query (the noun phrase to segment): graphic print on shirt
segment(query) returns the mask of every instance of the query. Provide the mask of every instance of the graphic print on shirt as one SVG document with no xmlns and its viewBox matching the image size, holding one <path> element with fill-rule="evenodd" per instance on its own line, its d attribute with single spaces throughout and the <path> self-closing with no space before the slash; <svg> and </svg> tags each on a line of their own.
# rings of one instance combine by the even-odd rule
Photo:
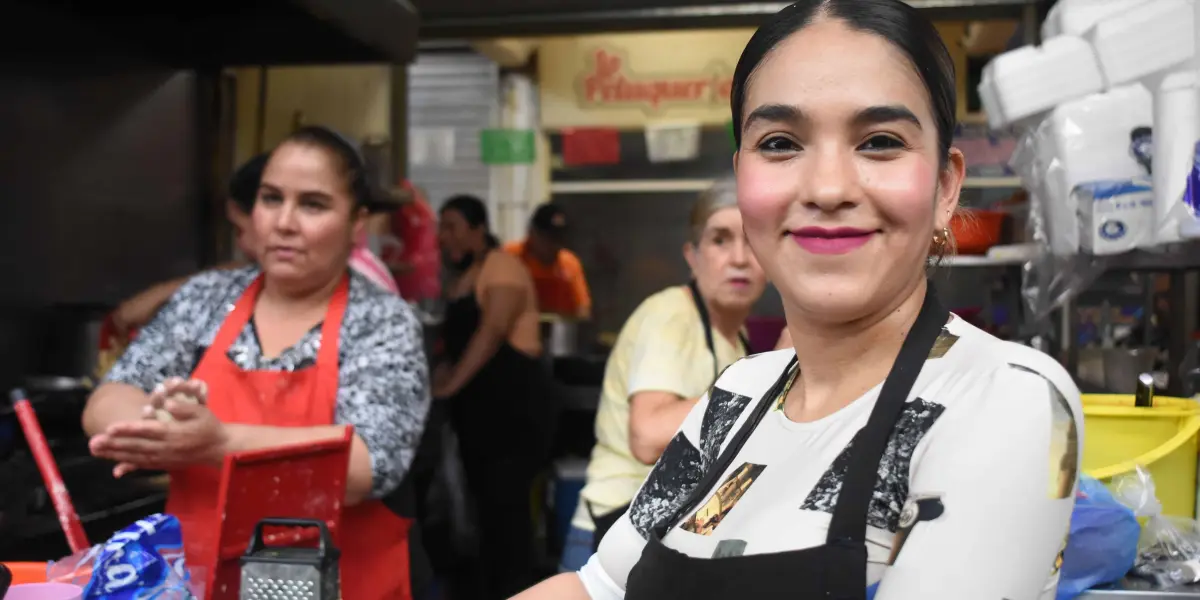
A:
<svg viewBox="0 0 1200 600">
<path fill-rule="evenodd" d="M 700 443 L 703 468 L 707 469 L 717 458 L 720 452 L 721 445 L 740 415 L 753 398 L 733 393 L 713 386 L 709 393 L 709 402 L 704 413 L 701 428 Z"/>
<path fill-rule="evenodd" d="M 743 463 L 740 467 L 731 473 L 708 501 L 679 526 L 683 530 L 701 535 L 710 535 L 719 525 L 723 519 L 749 489 L 756 479 L 765 470 L 766 465 Z"/>
<path fill-rule="evenodd" d="M 1021 365 L 1009 363 L 1010 367 L 1022 371 L 1032 373 L 1041 377 L 1049 388 L 1051 401 L 1052 429 L 1049 453 L 1049 468 L 1048 497 L 1052 499 L 1063 499 L 1071 497 L 1074 492 L 1079 469 L 1079 447 L 1076 421 L 1069 403 L 1054 384 L 1039 373 Z"/>
<path fill-rule="evenodd" d="M 938 359 L 945 356 L 955 344 L 958 340 L 959 336 L 952 334 L 947 327 L 943 327 L 936 341 L 926 360 Z"/>
<path fill-rule="evenodd" d="M 651 533 L 657 525 L 671 518 L 699 483 L 704 473 L 701 453 L 682 432 L 678 432 L 667 446 L 634 499 L 628 512 L 631 523 L 643 538 L 649 539 Z"/>
<path fill-rule="evenodd" d="M 1057 499 L 1069 498 L 1073 494 L 1078 474 L 1078 433 L 1071 409 L 1067 401 L 1051 384 L 1051 391 L 1053 419 L 1049 466 L 1051 475 L 1048 490 L 1050 498 Z"/>
<path fill-rule="evenodd" d="M 780 393 L 775 402 L 773 409 L 775 411 L 784 411 L 786 400 L 791 388 L 799 374 L 799 367 L 797 363 L 793 368 L 789 376 L 784 388 Z"/>
<path fill-rule="evenodd" d="M 878 476 L 868 512 L 867 521 L 870 526 L 891 532 L 896 532 L 901 511 L 908 497 L 908 480 L 912 454 L 923 437 L 945 411 L 945 406 L 918 398 L 906 404 L 889 440 L 878 469 Z M 854 441 L 853 439 L 836 458 L 812 490 L 802 505 L 801 510 L 823 511 L 832 514 L 846 476 Z"/>
<path fill-rule="evenodd" d="M 656 526 L 674 518 L 681 504 L 698 484 L 708 466 L 716 460 L 723 442 L 752 398 L 713 386 L 709 392 L 709 400 L 702 420 L 699 450 L 681 431 L 671 440 L 634 499 L 628 512 L 631 522 L 643 537 L 647 538 Z"/>
</svg>

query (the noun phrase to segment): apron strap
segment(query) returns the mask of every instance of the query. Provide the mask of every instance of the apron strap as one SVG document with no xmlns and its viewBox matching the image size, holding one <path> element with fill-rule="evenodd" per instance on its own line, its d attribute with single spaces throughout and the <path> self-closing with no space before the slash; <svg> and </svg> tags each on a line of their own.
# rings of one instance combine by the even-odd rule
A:
<svg viewBox="0 0 1200 600">
<path fill-rule="evenodd" d="M 205 352 L 205 357 L 210 355 L 217 356 L 223 355 L 236 340 L 249 321 L 253 313 L 257 298 L 263 287 L 263 275 L 259 274 L 245 290 L 234 305 L 233 309 L 226 318 L 219 329 L 209 349 Z"/>
<path fill-rule="evenodd" d="M 335 371 L 338 367 L 338 358 L 340 330 L 348 300 L 349 290 L 349 272 L 343 275 L 330 301 L 321 329 L 321 342 L 317 357 L 317 364 L 325 367 L 332 366 Z"/>
<path fill-rule="evenodd" d="M 264 284 L 264 276 L 260 273 L 246 289 L 236 302 L 233 309 L 223 322 L 216 335 L 212 344 L 201 359 L 201 363 L 211 357 L 219 357 L 224 355 L 236 340 L 252 317 L 256 302 Z M 336 288 L 322 325 L 321 342 L 317 357 L 317 365 L 333 365 L 335 375 L 337 370 L 340 328 L 348 301 L 349 277 L 347 273 Z"/>
<path fill-rule="evenodd" d="M 859 545 L 865 542 L 867 516 L 878 476 L 878 468 L 895 425 L 907 403 L 908 397 L 927 358 L 949 317 L 949 313 L 937 299 L 932 282 L 927 282 L 927 290 L 920 313 L 904 341 L 893 366 L 885 381 L 867 423 L 853 438 L 848 469 L 839 494 L 828 532 L 827 543 Z"/>
<path fill-rule="evenodd" d="M 688 288 L 698 312 L 705 337 L 706 346 L 712 357 L 713 362 L 714 382 L 720 375 L 719 365 L 709 313 L 699 290 L 696 280 L 692 279 L 688 283 Z M 749 354 L 749 341 L 743 333 L 739 330 L 738 337 L 745 353 Z"/>
<path fill-rule="evenodd" d="M 774 384 L 762 397 L 752 413 L 745 421 L 725 449 L 705 472 L 700 481 L 687 495 L 682 503 L 666 518 L 655 524 L 651 532 L 655 539 L 661 540 L 666 534 L 670 527 L 696 508 L 718 484 L 718 480 L 736 457 L 759 423 L 775 403 L 776 399 L 786 386 L 797 363 L 797 358 L 793 356 Z"/>
</svg>

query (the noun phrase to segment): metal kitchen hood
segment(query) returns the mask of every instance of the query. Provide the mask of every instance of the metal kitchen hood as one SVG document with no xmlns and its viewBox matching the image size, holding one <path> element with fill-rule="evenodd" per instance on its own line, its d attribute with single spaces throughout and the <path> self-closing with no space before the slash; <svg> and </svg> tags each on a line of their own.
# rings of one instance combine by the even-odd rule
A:
<svg viewBox="0 0 1200 600">
<path fill-rule="evenodd" d="M 407 63 L 415 57 L 419 22 L 417 11 L 408 0 L 174 0 L 163 2 L 142 2 L 134 0 L 7 0 L 2 3 L 7 24 L 17 29 L 12 16 L 43 24 L 28 32 L 30 36 L 51 36 L 52 42 L 42 41 L 41 47 L 61 59 L 74 55 L 78 61 L 87 62 L 99 39 L 118 48 L 121 54 L 179 68 L 200 68 L 229 66 L 358 63 L 362 62 Z M 0 49 L 11 53 L 14 43 L 11 38 Z"/>
<path fill-rule="evenodd" d="M 415 0 L 423 16 L 421 35 L 425 40 L 582 34 L 615 31 L 643 31 L 702 28 L 756 27 L 766 18 L 791 3 L 787 1 L 724 0 L 520 0 L 495 0 L 486 4 L 474 0 Z M 1022 19 L 1036 18 L 1036 7 L 1041 0 L 905 0 L 934 20 L 966 20 L 999 18 Z"/>
</svg>

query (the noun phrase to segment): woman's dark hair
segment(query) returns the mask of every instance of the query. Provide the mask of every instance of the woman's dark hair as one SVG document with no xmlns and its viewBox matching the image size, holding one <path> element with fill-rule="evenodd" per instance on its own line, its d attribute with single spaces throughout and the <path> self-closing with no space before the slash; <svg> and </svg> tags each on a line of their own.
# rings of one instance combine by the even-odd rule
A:
<svg viewBox="0 0 1200 600">
<path fill-rule="evenodd" d="M 282 141 L 280 145 L 291 143 L 313 146 L 325 150 L 334 156 L 340 164 L 340 169 L 355 203 L 355 207 L 369 207 L 376 198 L 370 183 L 365 160 L 355 144 L 342 135 L 329 128 L 321 126 L 305 126 L 295 131 Z"/>
<path fill-rule="evenodd" d="M 747 44 L 735 69 L 731 98 L 731 105 L 735 142 L 740 147 L 746 89 L 756 69 L 772 50 L 789 37 L 820 18 L 836 19 L 855 30 L 876 35 L 888 41 L 906 55 L 920 76 L 929 95 L 937 127 L 940 154 L 943 165 L 948 155 L 956 123 L 956 94 L 954 65 L 942 38 L 931 22 L 910 5 L 900 0 L 799 0 L 769 18 L 754 34 Z"/>
<path fill-rule="evenodd" d="M 458 212 L 469 226 L 474 229 L 482 227 L 485 234 L 485 242 L 488 248 L 496 248 L 499 244 L 499 240 L 490 232 L 487 207 L 483 201 L 475 196 L 462 194 L 450 197 L 444 202 L 439 210 L 440 215 L 450 210 Z"/>
<path fill-rule="evenodd" d="M 257 196 L 263 172 L 270 157 L 270 153 L 262 153 L 252 158 L 237 169 L 231 178 L 228 191 L 228 195 L 238 208 L 247 214 L 252 212 Z"/>
</svg>

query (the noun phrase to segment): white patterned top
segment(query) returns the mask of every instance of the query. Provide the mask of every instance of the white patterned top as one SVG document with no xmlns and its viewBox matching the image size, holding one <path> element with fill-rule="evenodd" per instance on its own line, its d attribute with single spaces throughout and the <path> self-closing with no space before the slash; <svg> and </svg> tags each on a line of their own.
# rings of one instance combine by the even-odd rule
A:
<svg viewBox="0 0 1200 600">
<path fill-rule="evenodd" d="M 960 600 L 964 598 L 1053 599 L 1074 500 L 1083 430 L 1080 393 L 1064 369 L 1053 359 L 1030 348 L 999 340 L 955 317 L 944 328 L 919 377 L 885 451 L 867 520 L 868 582 L 878 585 L 875 600 Z M 882 384 L 836 413 L 810 423 L 791 422 L 778 399 L 698 508 L 683 515 L 681 506 L 761 399 L 784 373 L 795 353 L 789 349 L 748 357 L 728 368 L 688 417 L 637 494 L 628 513 L 611 529 L 580 575 L 593 600 L 623 599 L 627 578 L 654 527 L 669 526 L 663 544 L 693 557 L 707 558 L 780 552 L 823 545 L 844 477 L 853 438 L 866 423 Z M 945 509 L 938 517 L 911 523 L 900 515 L 919 498 L 937 498 Z"/>
</svg>

